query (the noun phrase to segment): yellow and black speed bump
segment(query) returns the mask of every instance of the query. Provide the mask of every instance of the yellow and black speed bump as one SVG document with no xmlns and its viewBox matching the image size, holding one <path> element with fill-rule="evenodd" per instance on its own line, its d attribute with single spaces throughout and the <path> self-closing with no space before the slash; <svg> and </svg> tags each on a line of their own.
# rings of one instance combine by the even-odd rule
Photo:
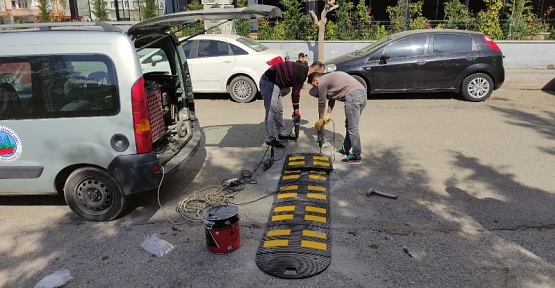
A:
<svg viewBox="0 0 555 288">
<path fill-rule="evenodd" d="M 283 278 L 305 278 L 319 273 L 326 269 L 331 262 L 330 211 L 329 174 L 332 169 L 330 157 L 319 154 L 289 154 L 286 159 L 281 177 L 278 186 L 278 192 L 274 200 L 268 220 L 267 228 L 256 254 L 256 262 L 259 268 L 268 274 Z"/>
</svg>

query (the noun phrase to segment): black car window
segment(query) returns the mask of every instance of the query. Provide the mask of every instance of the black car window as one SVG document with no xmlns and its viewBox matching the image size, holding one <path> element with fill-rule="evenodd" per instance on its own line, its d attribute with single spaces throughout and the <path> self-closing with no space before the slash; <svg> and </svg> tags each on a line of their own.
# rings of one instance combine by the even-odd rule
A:
<svg viewBox="0 0 555 288">
<path fill-rule="evenodd" d="M 191 52 L 193 45 L 193 41 L 185 41 L 187 42 L 182 45 L 182 48 L 187 59 L 190 59 L 191 57 Z"/>
<path fill-rule="evenodd" d="M 231 44 L 229 44 L 234 55 L 248 55 L 248 52 L 241 48 L 235 45 L 230 43 Z"/>
<path fill-rule="evenodd" d="M 201 57 L 227 56 L 229 55 L 229 48 L 227 43 L 225 42 L 213 40 L 200 40 L 199 43 L 198 52 L 198 56 Z"/>
<path fill-rule="evenodd" d="M 426 46 L 427 34 L 422 34 L 404 38 L 390 45 L 385 48 L 384 54 L 388 54 L 392 59 L 395 58 L 410 57 L 423 55 L 425 51 Z"/>
<path fill-rule="evenodd" d="M 473 51 L 473 43 L 472 39 L 468 36 L 464 35 L 446 34 L 438 34 L 433 36 L 433 54 L 447 53 L 466 52 Z"/>
</svg>

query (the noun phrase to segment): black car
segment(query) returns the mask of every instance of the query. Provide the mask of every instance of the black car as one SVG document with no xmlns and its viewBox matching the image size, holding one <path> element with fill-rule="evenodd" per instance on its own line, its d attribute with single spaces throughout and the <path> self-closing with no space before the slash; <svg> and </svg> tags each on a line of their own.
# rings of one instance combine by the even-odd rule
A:
<svg viewBox="0 0 555 288">
<path fill-rule="evenodd" d="M 389 93 L 424 92 L 460 92 L 467 100 L 476 102 L 486 100 L 492 92 L 501 86 L 505 78 L 502 53 L 497 44 L 486 35 L 480 32 L 460 30 L 434 29 L 423 29 L 401 32 L 385 37 L 359 50 L 330 60 L 326 62 L 326 72 L 341 71 L 349 73 L 367 87 L 368 94 Z"/>
</svg>

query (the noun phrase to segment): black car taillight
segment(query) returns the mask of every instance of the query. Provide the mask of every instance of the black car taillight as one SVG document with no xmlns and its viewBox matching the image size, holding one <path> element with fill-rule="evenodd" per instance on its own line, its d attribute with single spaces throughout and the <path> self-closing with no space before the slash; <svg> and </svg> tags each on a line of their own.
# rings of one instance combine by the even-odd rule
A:
<svg viewBox="0 0 555 288">
<path fill-rule="evenodd" d="M 501 50 L 497 44 L 490 38 L 486 35 L 484 35 L 483 38 L 486 42 L 490 48 L 491 50 L 496 51 L 501 51 Z"/>
</svg>

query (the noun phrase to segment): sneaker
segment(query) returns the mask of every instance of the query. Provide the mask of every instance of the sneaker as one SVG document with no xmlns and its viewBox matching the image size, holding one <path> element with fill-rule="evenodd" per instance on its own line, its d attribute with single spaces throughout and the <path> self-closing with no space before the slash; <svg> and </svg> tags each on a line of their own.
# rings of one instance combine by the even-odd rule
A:
<svg viewBox="0 0 555 288">
<path fill-rule="evenodd" d="M 285 146 L 285 145 L 275 139 L 270 142 L 266 141 L 266 144 L 275 148 L 284 148 Z"/>
<path fill-rule="evenodd" d="M 349 154 L 346 159 L 342 159 L 342 163 L 353 164 L 357 164 L 355 165 L 362 164 L 362 162 L 361 158 L 354 158 L 356 157 L 352 154 Z"/>
<path fill-rule="evenodd" d="M 294 135 L 290 134 L 288 135 L 279 135 L 278 138 L 280 140 L 295 140 L 297 139 Z"/>
<path fill-rule="evenodd" d="M 344 146 L 340 146 L 336 151 L 337 152 L 343 155 L 344 155 L 348 156 L 349 154 L 349 152 L 345 150 Z"/>
</svg>

